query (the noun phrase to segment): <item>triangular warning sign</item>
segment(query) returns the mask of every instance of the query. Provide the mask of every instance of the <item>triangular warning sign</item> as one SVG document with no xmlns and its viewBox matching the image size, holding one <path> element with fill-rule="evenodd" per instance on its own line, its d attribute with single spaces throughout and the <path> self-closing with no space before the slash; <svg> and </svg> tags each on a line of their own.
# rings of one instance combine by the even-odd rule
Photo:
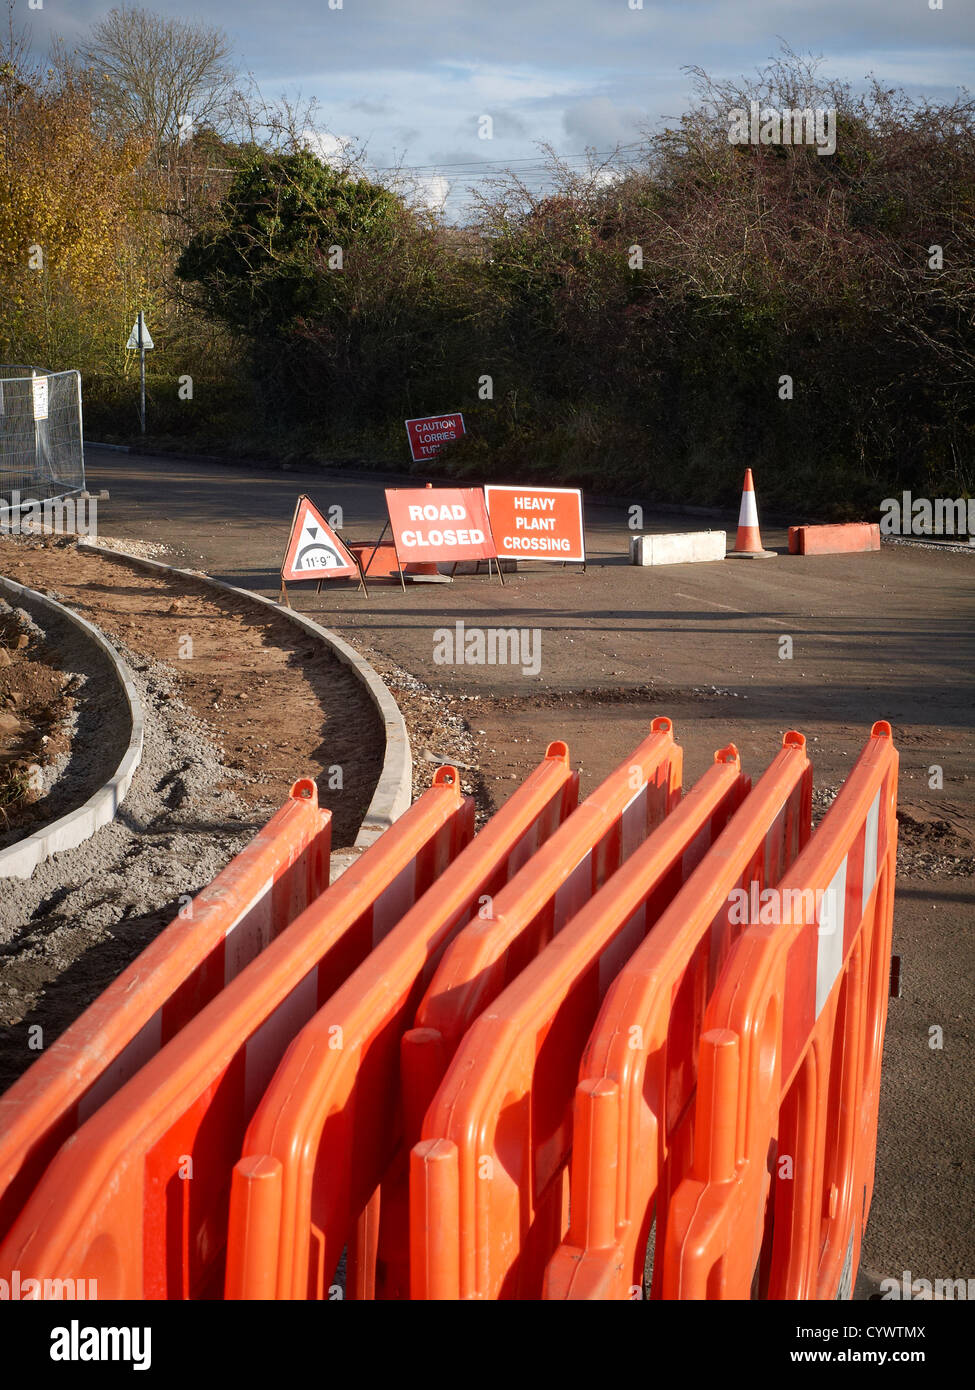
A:
<svg viewBox="0 0 975 1390">
<path fill-rule="evenodd" d="M 354 558 L 308 497 L 301 496 L 297 504 L 285 559 L 281 573 L 282 583 L 300 580 L 347 577 L 358 578 L 359 572 Z"/>
<path fill-rule="evenodd" d="M 126 349 L 133 350 L 140 348 L 139 335 L 139 323 L 137 319 L 133 327 L 126 345 Z M 154 349 L 154 343 L 148 329 L 143 319 L 142 332 L 142 342 L 141 346 L 146 349 Z"/>
</svg>

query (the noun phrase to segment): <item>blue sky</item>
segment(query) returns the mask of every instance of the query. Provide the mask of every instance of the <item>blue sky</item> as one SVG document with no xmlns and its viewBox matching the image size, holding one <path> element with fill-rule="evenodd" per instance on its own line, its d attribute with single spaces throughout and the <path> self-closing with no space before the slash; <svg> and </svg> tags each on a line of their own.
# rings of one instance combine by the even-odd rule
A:
<svg viewBox="0 0 975 1390">
<path fill-rule="evenodd" d="M 419 166 L 438 195 L 451 185 L 447 209 L 457 213 L 477 168 L 521 160 L 520 170 L 534 178 L 541 141 L 567 156 L 582 156 L 588 146 L 604 151 L 639 140 L 641 129 L 675 120 L 687 106 L 692 82 L 684 67 L 694 64 L 721 78 L 749 74 L 779 53 L 781 39 L 798 52 L 823 56 L 822 73 L 858 84 L 871 72 L 884 81 L 936 99 L 949 96 L 975 74 L 975 0 L 943 0 L 943 10 L 931 10 L 929 0 L 663 0 L 593 0 L 341 0 L 341 9 L 329 9 L 329 0 L 152 0 L 143 7 L 168 16 L 201 20 L 227 30 L 243 71 L 252 73 L 267 96 L 318 98 L 318 135 L 364 145 L 370 167 Z M 28 10 L 28 0 L 15 0 L 15 21 L 30 23 L 37 56 L 46 52 L 51 33 L 60 33 L 70 47 L 81 40 L 90 23 L 111 10 L 113 0 L 43 0 L 42 10 Z M 492 116 L 493 139 L 478 138 L 479 117 Z"/>
</svg>

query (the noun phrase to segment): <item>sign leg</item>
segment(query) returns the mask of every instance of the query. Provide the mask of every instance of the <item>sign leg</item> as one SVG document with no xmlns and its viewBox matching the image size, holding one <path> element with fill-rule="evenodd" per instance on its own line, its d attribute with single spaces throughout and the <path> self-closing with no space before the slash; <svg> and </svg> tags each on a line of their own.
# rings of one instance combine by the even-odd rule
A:
<svg viewBox="0 0 975 1390">
<path fill-rule="evenodd" d="M 370 565 L 389 528 L 388 520 L 384 525 L 380 535 L 374 547 L 363 570 L 367 572 Z"/>
</svg>

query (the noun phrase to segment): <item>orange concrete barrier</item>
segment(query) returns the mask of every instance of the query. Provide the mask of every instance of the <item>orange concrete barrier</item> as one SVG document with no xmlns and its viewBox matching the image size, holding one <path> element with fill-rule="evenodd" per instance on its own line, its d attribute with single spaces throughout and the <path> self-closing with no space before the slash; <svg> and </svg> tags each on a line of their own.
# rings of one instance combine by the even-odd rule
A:
<svg viewBox="0 0 975 1390">
<path fill-rule="evenodd" d="M 181 909 L 177 917 L 0 1098 L 0 1239 L 6 1232 L 62 1143 L 186 1024 L 328 885 L 331 813 L 319 807 L 315 782 L 304 778 L 293 785 L 288 802 L 211 883 Z"/>
<path fill-rule="evenodd" d="M 789 528 L 789 553 L 806 555 L 871 551 L 880 550 L 880 532 L 878 523 L 850 523 L 834 525 L 794 526 Z"/>
<path fill-rule="evenodd" d="M 750 786 L 732 746 L 715 754 L 715 765 L 600 890 L 478 1018 L 466 1034 L 429 1109 L 411 1159 L 411 1297 L 420 1298 L 539 1299 L 545 1267 L 565 1233 L 567 1163 L 572 1141 L 572 1100 L 582 1054 L 605 992 L 617 971 L 648 932 L 744 798 Z"/>
<path fill-rule="evenodd" d="M 809 838 L 811 815 L 811 769 L 802 735 L 789 731 L 777 757 L 647 937 L 625 963 L 607 993 L 583 1058 L 574 1104 L 574 1140 L 570 1175 L 571 1221 L 566 1238 L 550 1262 L 545 1277 L 545 1298 L 623 1299 L 642 1296 L 648 1242 L 654 1218 L 656 1246 L 662 1250 L 669 1193 L 689 1169 L 699 1034 L 706 1004 L 731 945 L 758 910 L 763 889 L 776 884 Z M 659 1293 L 660 1269 L 654 1269 L 653 1291 Z"/>
<path fill-rule="evenodd" d="M 598 890 L 680 800 L 683 752 L 674 740 L 671 720 L 660 716 L 652 721 L 650 735 L 579 807 L 521 871 L 449 945 L 417 1011 L 416 1026 L 404 1035 L 402 1046 L 402 1086 L 406 1120 L 404 1145 L 382 1189 L 376 1291 L 378 1297 L 409 1297 L 408 1211 L 409 1197 L 409 1150 L 420 1137 L 421 1121 L 464 1033 L 477 1017 Z"/>
<path fill-rule="evenodd" d="M 87 1121 L 58 1153 L 0 1249 L 0 1275 L 16 1268 L 25 1277 L 95 1278 L 100 1298 L 161 1298 L 218 1297 L 222 1291 L 231 1175 L 249 1121 L 290 1040 L 455 858 L 473 834 L 473 802 L 462 796 L 455 768 L 437 771 L 433 786 L 342 875 Z"/>
<path fill-rule="evenodd" d="M 851 1297 L 872 1193 L 883 1041 L 886 1022 L 896 853 L 897 758 L 888 724 L 881 721 L 805 850 L 778 884 L 777 911 L 749 927 L 736 946 L 704 1017 L 693 1168 L 673 1195 L 664 1256 L 663 1296 L 686 1299 L 830 1299 Z"/>
<path fill-rule="evenodd" d="M 233 1178 L 226 1283 L 227 1298 L 327 1298 L 343 1248 L 350 1245 L 345 1296 L 371 1296 L 375 1222 L 373 1196 L 393 1159 L 402 1136 L 402 1107 L 399 1100 L 400 1040 L 413 1021 L 419 999 L 448 941 L 477 913 L 479 902 L 496 895 L 549 838 L 576 805 L 579 774 L 571 772 L 565 743 L 551 743 L 543 762 L 295 1038 L 251 1122 Z"/>
<path fill-rule="evenodd" d="M 348 547 L 360 564 L 363 573 L 370 578 L 389 577 L 398 578 L 400 571 L 400 567 L 395 548 L 392 544 L 378 546 L 371 543 L 350 543 Z"/>
</svg>

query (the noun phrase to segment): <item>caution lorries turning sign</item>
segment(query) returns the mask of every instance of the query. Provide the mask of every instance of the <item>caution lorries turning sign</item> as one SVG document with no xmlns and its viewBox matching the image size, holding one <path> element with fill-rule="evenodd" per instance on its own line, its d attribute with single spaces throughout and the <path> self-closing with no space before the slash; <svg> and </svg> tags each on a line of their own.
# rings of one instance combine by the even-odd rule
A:
<svg viewBox="0 0 975 1390">
<path fill-rule="evenodd" d="M 409 419 L 405 422 L 413 461 L 418 462 L 432 457 L 448 442 L 462 436 L 466 433 L 462 414 L 458 412 L 444 415 Z"/>
</svg>

